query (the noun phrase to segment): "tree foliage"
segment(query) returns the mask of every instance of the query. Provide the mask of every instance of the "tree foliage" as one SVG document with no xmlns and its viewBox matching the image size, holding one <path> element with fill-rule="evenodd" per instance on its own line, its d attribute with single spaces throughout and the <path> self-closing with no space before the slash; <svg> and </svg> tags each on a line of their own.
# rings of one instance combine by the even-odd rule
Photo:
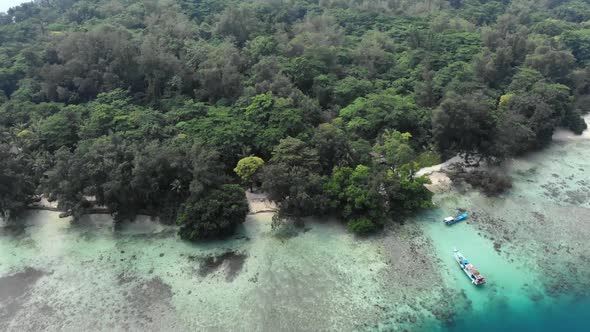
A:
<svg viewBox="0 0 590 332">
<path fill-rule="evenodd" d="M 162 220 L 175 221 L 182 209 L 183 237 L 193 239 L 229 234 L 242 214 L 235 183 L 255 180 L 281 208 L 281 217 L 329 213 L 341 214 L 354 232 L 365 233 L 429 204 L 430 195 L 423 185 L 427 179 L 414 177 L 417 168 L 455 154 L 496 161 L 546 146 L 558 126 L 580 133 L 587 128 L 581 116 L 590 111 L 590 29 L 590 4 L 581 0 L 523 2 L 498 0 L 408 1 L 211 1 L 70 0 L 27 2 L 0 15 L 0 136 L 3 170 L 3 210 L 19 210 L 35 193 L 44 192 L 58 199 L 60 206 L 78 216 L 94 204 L 103 204 L 120 219 L 144 212 L 160 216 Z M 224 208 L 215 201 L 224 198 L 237 203 Z M 248 157 L 254 155 L 265 159 L 265 165 Z M 194 216 L 196 210 L 211 217 Z"/>
<path fill-rule="evenodd" d="M 240 178 L 244 183 L 253 184 L 251 183 L 255 181 L 254 176 L 260 169 L 264 165 L 264 161 L 260 158 L 255 156 L 252 156 L 243 158 L 239 161 L 234 169 L 234 171 Z"/>
<path fill-rule="evenodd" d="M 325 206 L 325 199 L 322 189 L 324 179 L 318 173 L 320 166 L 319 157 L 317 151 L 299 139 L 288 137 L 281 141 L 275 148 L 269 163 L 265 168 L 262 176 L 263 180 L 262 188 L 268 195 L 271 200 L 280 202 L 284 214 L 298 218 L 322 212 Z"/>
<path fill-rule="evenodd" d="M 30 160 L 16 149 L 7 144 L 2 143 L 0 146 L 0 216 L 3 219 L 8 219 L 13 215 L 23 210 L 29 200 L 35 189 L 34 177 L 31 171 Z"/>
<path fill-rule="evenodd" d="M 179 234 L 181 238 L 189 240 L 195 240 L 224 237 L 233 233 L 238 225 L 244 222 L 248 209 L 248 205 L 245 198 L 243 189 L 236 185 L 227 184 L 206 192 L 206 196 L 191 196 L 181 207 L 176 220 L 177 223 L 180 227 Z"/>
</svg>

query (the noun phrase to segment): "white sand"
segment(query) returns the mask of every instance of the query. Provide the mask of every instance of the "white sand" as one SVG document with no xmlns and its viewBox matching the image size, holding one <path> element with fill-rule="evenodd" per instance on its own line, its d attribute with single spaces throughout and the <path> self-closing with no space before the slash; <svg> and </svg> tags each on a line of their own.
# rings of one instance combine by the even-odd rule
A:
<svg viewBox="0 0 590 332">
<path fill-rule="evenodd" d="M 37 208 L 46 208 L 50 210 L 58 210 L 58 201 L 56 200 L 50 202 L 45 196 L 42 196 L 40 200 L 41 201 L 31 203 L 31 206 Z"/>
<path fill-rule="evenodd" d="M 278 210 L 278 206 L 267 198 L 266 194 L 262 193 L 252 193 L 250 190 L 246 191 L 246 195 L 248 202 L 250 213 L 251 214 L 261 213 L 266 212 L 275 212 Z"/>
<path fill-rule="evenodd" d="M 427 176 L 430 180 L 432 184 L 426 185 L 427 189 L 435 193 L 445 192 L 450 190 L 452 185 L 452 181 L 448 176 L 446 172 L 451 165 L 462 162 L 464 160 L 458 155 L 440 164 L 420 169 L 415 175 L 418 176 Z"/>
</svg>

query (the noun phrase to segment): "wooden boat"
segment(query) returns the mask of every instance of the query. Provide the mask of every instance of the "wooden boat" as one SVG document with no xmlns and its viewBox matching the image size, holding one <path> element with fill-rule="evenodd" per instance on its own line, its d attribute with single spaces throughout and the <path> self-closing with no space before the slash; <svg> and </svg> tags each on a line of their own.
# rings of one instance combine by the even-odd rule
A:
<svg viewBox="0 0 590 332">
<path fill-rule="evenodd" d="M 466 275 L 470 278 L 471 282 L 475 285 L 480 285 L 486 283 L 486 279 L 456 248 L 454 251 L 454 256 L 459 265 Z"/>
</svg>

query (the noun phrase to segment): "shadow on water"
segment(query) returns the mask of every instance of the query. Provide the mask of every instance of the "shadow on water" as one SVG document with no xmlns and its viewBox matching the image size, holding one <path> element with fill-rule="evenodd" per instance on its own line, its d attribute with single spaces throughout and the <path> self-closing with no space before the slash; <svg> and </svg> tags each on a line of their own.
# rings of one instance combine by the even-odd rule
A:
<svg viewBox="0 0 590 332">
<path fill-rule="evenodd" d="M 19 238 L 23 237 L 26 233 L 26 225 L 20 224 L 8 224 L 8 225 L 1 227 L 0 228 L 0 236 L 8 236 L 12 237 Z"/>
</svg>

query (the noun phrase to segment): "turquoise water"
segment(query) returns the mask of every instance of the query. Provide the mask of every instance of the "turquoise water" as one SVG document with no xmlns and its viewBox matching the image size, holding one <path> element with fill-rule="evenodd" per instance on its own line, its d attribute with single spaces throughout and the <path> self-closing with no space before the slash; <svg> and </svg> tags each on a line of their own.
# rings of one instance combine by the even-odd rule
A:
<svg viewBox="0 0 590 332">
<path fill-rule="evenodd" d="M 433 240 L 435 251 L 448 254 L 440 259 L 445 269 L 444 279 L 449 288 L 464 292 L 471 303 L 470 310 L 460 314 L 451 326 L 438 325 L 437 329 L 448 331 L 464 331 L 472 329 L 483 331 L 515 330 L 530 331 L 553 331 L 567 328 L 572 331 L 587 331 L 590 320 L 588 313 L 590 306 L 590 297 L 584 296 L 578 297 L 574 294 L 562 294 L 556 298 L 548 296 L 542 286 L 543 272 L 529 268 L 526 263 L 529 257 L 515 258 L 511 261 L 501 254 L 495 251 L 492 241 L 474 235 L 479 231 L 470 224 L 464 223 L 449 227 L 434 222 L 423 225 L 426 232 Z M 472 285 L 453 259 L 451 250 L 456 247 L 485 275 L 488 281 L 485 285 L 477 287 Z M 437 212 L 428 217 L 439 220 L 443 215 Z M 429 326 L 427 330 L 431 330 L 433 326 Z"/>
<path fill-rule="evenodd" d="M 18 221 L 16 226 L 0 227 L 0 331 L 272 331 L 501 331 L 554 331 L 558 330 L 587 331 L 590 323 L 590 212 L 590 139 L 560 141 L 546 150 L 511 162 L 506 169 L 515 179 L 514 188 L 501 198 L 487 198 L 473 191 L 436 194 L 436 208 L 422 213 L 403 225 L 393 225 L 382 234 L 371 238 L 355 238 L 339 223 L 332 220 L 309 220 L 304 230 L 291 239 L 277 239 L 270 232 L 271 214 L 250 215 L 236 236 L 226 241 L 191 244 L 178 240 L 174 229 L 146 218 L 114 226 L 109 216 L 90 216 L 75 224 L 53 212 L 32 211 Z M 454 248 L 458 249 L 487 277 L 488 283 L 482 287 L 474 287 L 451 256 Z M 466 209 L 472 214 L 468 220 L 452 226 L 445 226 L 440 220 L 454 212 L 457 207 Z"/>
<path fill-rule="evenodd" d="M 251 215 L 235 237 L 226 241 L 192 244 L 180 241 L 172 228 L 159 225 L 147 218 L 131 223 L 125 223 L 114 229 L 110 219 L 104 216 L 93 216 L 73 225 L 69 219 L 58 219 L 57 212 L 33 211 L 24 218 L 25 226 L 0 229 L 0 331 L 113 331 L 139 331 L 152 330 L 175 331 L 263 331 L 302 330 L 351 330 L 358 322 L 377 317 L 374 306 L 364 299 L 379 299 L 378 271 L 384 266 L 375 241 L 356 241 L 340 224 L 329 222 L 315 223 L 312 229 L 288 240 L 277 239 L 270 234 L 271 214 Z"/>
<path fill-rule="evenodd" d="M 477 330 L 482 331 L 516 330 L 527 331 L 554 331 L 559 330 L 590 331 L 590 261 L 590 188 L 586 169 L 590 169 L 590 142 L 585 139 L 554 143 L 548 150 L 512 162 L 506 170 L 515 177 L 514 188 L 502 198 L 487 198 L 472 192 L 461 195 L 452 193 L 436 196 L 438 208 L 424 213 L 416 218 L 427 236 L 432 239 L 433 246 L 444 270 L 443 277 L 447 287 L 463 292 L 470 303 L 469 309 L 459 313 L 452 325 L 435 325 L 436 329 L 451 331 Z M 452 250 L 456 247 L 487 277 L 488 283 L 482 287 L 473 287 L 452 258 Z M 438 221 L 451 214 L 455 208 L 465 208 L 474 215 L 467 221 L 447 227 Z"/>
</svg>

